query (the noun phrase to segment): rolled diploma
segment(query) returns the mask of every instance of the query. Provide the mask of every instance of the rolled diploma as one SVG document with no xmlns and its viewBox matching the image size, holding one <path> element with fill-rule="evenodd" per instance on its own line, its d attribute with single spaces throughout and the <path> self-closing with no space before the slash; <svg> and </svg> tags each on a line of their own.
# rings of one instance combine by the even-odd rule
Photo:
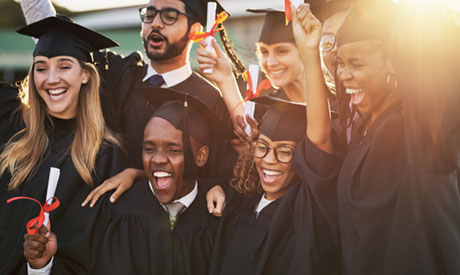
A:
<svg viewBox="0 0 460 275">
<path fill-rule="evenodd" d="M 206 28 L 206 32 L 210 32 L 215 22 L 216 16 L 217 3 L 215 2 L 208 2 L 207 9 L 207 17 Z M 212 42 L 213 36 L 208 36 L 207 38 L 206 36 L 207 47 L 206 45 L 206 50 L 210 52 L 213 52 Z M 208 73 L 209 74 L 213 72 L 213 68 L 208 68 L 203 71 L 204 73 Z"/>
<path fill-rule="evenodd" d="M 251 101 L 247 101 L 245 107 L 245 113 L 244 118 L 246 125 L 245 132 L 249 135 L 251 131 L 251 128 L 248 123 L 246 119 L 246 114 L 247 114 L 252 118 L 254 119 L 255 103 Z M 253 93 L 255 94 L 257 90 L 258 82 L 259 69 L 259 65 L 250 64 L 248 69 L 251 76 L 252 81 Z M 247 85 L 247 89 L 249 89 L 249 85 Z"/>
<path fill-rule="evenodd" d="M 57 185 L 60 175 L 60 170 L 59 168 L 51 167 L 50 170 L 49 179 L 47 189 L 46 200 L 47 200 L 52 197 L 54 197 Z M 49 221 L 49 213 L 44 213 L 45 216 L 44 225 L 47 226 Z M 49 202 L 44 202 L 47 203 Z"/>
<path fill-rule="evenodd" d="M 304 3 L 303 0 L 291 0 L 291 5 L 292 5 L 297 9 L 300 4 Z"/>
</svg>

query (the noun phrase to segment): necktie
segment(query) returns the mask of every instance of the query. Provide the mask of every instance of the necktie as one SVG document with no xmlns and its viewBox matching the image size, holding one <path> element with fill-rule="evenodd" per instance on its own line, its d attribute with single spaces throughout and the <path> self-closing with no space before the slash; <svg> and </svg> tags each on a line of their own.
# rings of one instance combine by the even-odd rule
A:
<svg viewBox="0 0 460 275">
<path fill-rule="evenodd" d="M 165 205 L 166 208 L 169 214 L 169 222 L 171 231 L 173 231 L 175 225 L 177 221 L 177 217 L 178 215 L 185 207 L 186 206 L 179 202 L 175 202 Z"/>
<path fill-rule="evenodd" d="M 165 82 L 162 76 L 157 74 L 158 75 L 153 75 L 149 80 L 150 83 L 152 87 L 161 87 Z"/>
</svg>

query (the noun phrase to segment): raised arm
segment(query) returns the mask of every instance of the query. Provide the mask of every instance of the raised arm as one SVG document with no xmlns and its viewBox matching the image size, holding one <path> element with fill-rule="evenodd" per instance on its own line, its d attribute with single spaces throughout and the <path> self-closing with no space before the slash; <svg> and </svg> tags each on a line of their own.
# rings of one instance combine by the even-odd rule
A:
<svg viewBox="0 0 460 275">
<path fill-rule="evenodd" d="M 216 84 L 221 92 L 225 103 L 231 117 L 235 130 L 238 126 L 236 116 L 244 116 L 244 106 L 243 99 L 241 95 L 235 78 L 232 73 L 232 67 L 230 63 L 222 50 L 220 49 L 215 40 L 212 40 L 212 44 L 215 54 L 208 51 L 204 48 L 207 42 L 203 40 L 199 43 L 202 48 L 197 48 L 197 60 L 199 64 L 199 70 L 205 77 Z M 212 68 L 213 69 L 212 73 L 204 73 L 204 69 Z"/>
<path fill-rule="evenodd" d="M 331 127 L 329 107 L 327 95 L 328 90 L 322 73 L 319 47 L 319 43 L 321 38 L 322 26 L 318 19 L 316 19 L 309 9 L 309 4 L 301 4 L 296 11 L 292 6 L 293 21 L 292 22 L 294 34 L 305 70 L 306 82 L 306 87 L 305 96 L 307 104 L 307 129 L 306 134 L 312 143 L 325 152 L 332 153 L 333 149 L 331 135 Z"/>
</svg>

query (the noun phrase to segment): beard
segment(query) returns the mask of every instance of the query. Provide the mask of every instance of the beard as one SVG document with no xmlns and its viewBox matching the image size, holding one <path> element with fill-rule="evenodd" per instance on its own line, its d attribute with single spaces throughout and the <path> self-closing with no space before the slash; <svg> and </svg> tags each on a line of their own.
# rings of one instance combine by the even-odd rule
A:
<svg viewBox="0 0 460 275">
<path fill-rule="evenodd" d="M 164 61 L 178 56 L 183 53 L 186 48 L 189 41 L 188 34 L 189 31 L 186 32 L 184 36 L 180 38 L 178 42 L 171 43 L 167 37 L 163 35 L 158 31 L 153 30 L 149 35 L 155 33 L 162 36 L 164 40 L 165 44 L 165 50 L 162 52 L 157 52 L 154 50 L 149 50 L 148 46 L 149 38 L 143 38 L 143 43 L 145 52 L 150 60 L 157 61 Z"/>
</svg>

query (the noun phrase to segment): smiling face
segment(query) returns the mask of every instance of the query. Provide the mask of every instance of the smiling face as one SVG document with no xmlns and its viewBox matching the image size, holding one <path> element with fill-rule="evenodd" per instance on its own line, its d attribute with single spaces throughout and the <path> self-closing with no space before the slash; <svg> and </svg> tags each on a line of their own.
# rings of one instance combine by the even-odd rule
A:
<svg viewBox="0 0 460 275">
<path fill-rule="evenodd" d="M 193 190 L 194 184 L 194 180 L 187 180 L 183 178 L 185 165 L 184 148 L 182 140 L 182 132 L 174 127 L 171 123 L 164 119 L 159 117 L 153 117 L 146 126 L 144 133 L 143 150 L 142 156 L 144 169 L 159 201 L 163 204 L 169 203 L 184 196 Z M 192 148 L 196 157 L 194 157 L 195 164 L 200 167 L 206 163 L 208 151 L 208 146 L 201 146 L 191 138 Z"/>
<path fill-rule="evenodd" d="M 291 183 L 295 175 L 294 171 L 292 169 L 291 163 L 281 163 L 276 159 L 273 148 L 269 150 L 265 157 L 261 158 L 254 157 L 254 161 L 260 180 L 262 187 L 266 194 L 266 198 L 270 200 L 278 199 L 284 195 Z M 260 134 L 258 141 L 270 147 L 274 148 L 283 145 L 292 148 L 293 151 L 297 143 L 293 141 L 274 141 L 262 134 Z"/>
<path fill-rule="evenodd" d="M 271 44 L 268 45 L 262 42 L 257 42 L 257 54 L 259 62 L 263 69 L 266 75 L 274 86 L 282 88 L 302 78 L 304 71 L 303 65 L 300 61 L 300 57 L 298 49 L 292 42 L 283 42 Z"/>
<path fill-rule="evenodd" d="M 34 59 L 34 65 L 33 74 L 35 86 L 40 96 L 46 104 L 48 114 L 58 118 L 67 119 L 75 117 L 77 113 L 79 95 L 82 84 L 86 84 L 90 77 L 88 72 L 82 68 L 79 62 L 76 58 L 68 56 L 58 56 L 50 58 L 42 56 L 36 56 Z"/>
<path fill-rule="evenodd" d="M 167 25 L 163 23 L 158 12 L 151 23 L 142 23 L 141 35 L 143 39 L 144 47 L 146 53 L 150 60 L 157 61 L 163 61 L 187 54 L 186 48 L 190 41 L 188 37 L 189 30 L 188 25 L 188 18 L 184 15 L 180 15 L 175 23 L 171 25 Z M 167 8 L 173 8 L 185 14 L 185 4 L 179 0 L 151 0 L 148 6 L 155 7 L 158 11 Z M 193 26 L 194 32 L 196 27 L 200 23 L 194 23 Z"/>
<path fill-rule="evenodd" d="M 388 105 L 388 101 L 392 99 L 389 95 L 391 94 L 390 86 L 387 82 L 388 75 L 393 74 L 393 71 L 390 62 L 384 58 L 382 47 L 375 46 L 377 42 L 371 41 L 359 41 L 345 44 L 339 47 L 337 53 L 337 72 L 340 82 L 344 85 L 347 94 L 351 94 L 351 102 L 363 113 L 369 113 L 373 114 L 380 113 L 384 107 Z"/>
<path fill-rule="evenodd" d="M 322 35 L 321 42 L 320 46 L 322 50 L 322 57 L 329 74 L 333 72 L 333 61 L 336 55 L 336 50 L 337 50 L 335 46 L 336 36 L 338 30 L 343 23 L 347 15 L 347 11 L 341 11 L 332 15 L 325 20 L 323 24 L 322 31 Z"/>
</svg>

